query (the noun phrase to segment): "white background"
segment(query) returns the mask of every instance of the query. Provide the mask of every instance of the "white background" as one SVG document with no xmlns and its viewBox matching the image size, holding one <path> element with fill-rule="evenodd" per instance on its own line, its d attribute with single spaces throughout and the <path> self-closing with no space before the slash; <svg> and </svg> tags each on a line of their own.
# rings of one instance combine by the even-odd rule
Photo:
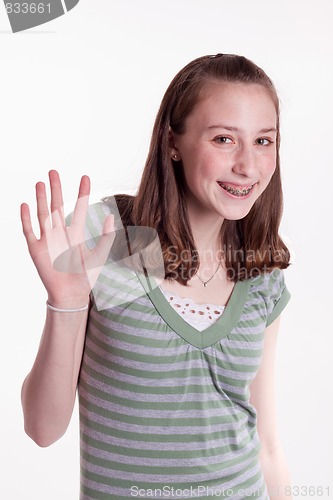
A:
<svg viewBox="0 0 333 500">
<path fill-rule="evenodd" d="M 219 52 L 244 54 L 264 68 L 276 84 L 282 104 L 282 170 L 285 200 L 284 216 L 281 232 L 293 251 L 294 263 L 284 274 L 292 297 L 282 316 L 276 364 L 276 383 L 279 428 L 294 486 L 302 489 L 293 498 L 333 498 L 331 373 L 332 353 L 332 173 L 333 5 L 331 0 L 283 0 L 273 2 L 264 0 L 82 0 L 69 14 L 47 24 L 22 33 L 12 34 L 4 7 L 0 4 L 1 106 L 1 259 L 2 263 L 1 406 L 0 448 L 1 470 L 1 499 L 71 500 L 79 497 L 79 440 L 77 407 L 66 435 L 50 448 L 38 448 L 24 433 L 20 397 L 21 385 L 34 360 L 44 320 L 46 296 L 29 256 L 21 230 L 18 206 L 27 201 L 35 214 L 34 185 L 39 180 L 47 181 L 47 171 L 55 167 L 61 174 L 68 208 L 75 197 L 81 174 L 90 174 L 94 202 L 103 195 L 136 189 L 147 151 L 154 118 L 163 93 L 177 71 L 197 56 Z M 322 497 L 311 489 L 323 487 Z"/>
</svg>

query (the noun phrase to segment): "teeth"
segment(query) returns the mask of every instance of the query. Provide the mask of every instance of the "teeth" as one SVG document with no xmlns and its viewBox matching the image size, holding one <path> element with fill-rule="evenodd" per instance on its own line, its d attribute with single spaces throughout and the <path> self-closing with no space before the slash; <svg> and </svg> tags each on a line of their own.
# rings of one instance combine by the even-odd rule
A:
<svg viewBox="0 0 333 500">
<path fill-rule="evenodd" d="M 224 183 L 219 183 L 221 187 L 225 189 L 228 192 L 237 196 L 244 196 L 248 194 L 251 190 L 253 187 L 253 186 L 246 188 L 241 189 L 237 188 L 235 189 L 229 186 L 226 186 L 222 184 Z"/>
</svg>

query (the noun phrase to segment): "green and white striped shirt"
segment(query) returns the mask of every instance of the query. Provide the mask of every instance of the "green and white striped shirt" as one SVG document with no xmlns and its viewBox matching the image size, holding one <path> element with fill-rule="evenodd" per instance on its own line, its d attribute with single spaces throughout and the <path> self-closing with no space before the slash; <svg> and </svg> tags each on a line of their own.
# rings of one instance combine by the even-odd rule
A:
<svg viewBox="0 0 333 500">
<path fill-rule="evenodd" d="M 260 444 L 256 426 L 257 420 L 256 411 L 249 401 L 249 386 L 258 371 L 262 354 L 265 329 L 283 310 L 291 296 L 285 285 L 283 272 L 279 269 L 247 280 L 237 282 L 223 313 L 215 323 L 201 332 L 185 321 L 171 306 L 153 278 L 120 265 L 105 265 L 91 295 L 92 300 L 79 383 L 81 470 L 81 500 L 93 499 L 174 498 L 189 498 L 269 499 L 258 456 Z M 100 234 L 102 219 L 109 209 L 102 203 L 91 207 L 87 221 L 87 239 Z M 113 300 L 122 295 L 122 300 Z"/>
</svg>

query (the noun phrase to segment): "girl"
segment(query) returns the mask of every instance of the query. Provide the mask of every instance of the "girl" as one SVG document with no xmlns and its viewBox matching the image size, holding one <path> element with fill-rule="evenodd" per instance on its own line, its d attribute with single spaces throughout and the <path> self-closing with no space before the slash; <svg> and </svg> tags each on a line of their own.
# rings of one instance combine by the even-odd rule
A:
<svg viewBox="0 0 333 500">
<path fill-rule="evenodd" d="M 39 446 L 48 446 L 63 435 L 71 418 L 77 386 L 79 392 L 81 461 L 81 499 L 180 498 L 291 498 L 288 472 L 277 430 L 274 394 L 274 361 L 280 314 L 290 298 L 282 270 L 289 266 L 290 253 L 277 232 L 283 212 L 279 157 L 279 103 L 274 86 L 263 70 L 242 56 L 218 54 L 195 59 L 176 75 L 166 92 L 157 115 L 146 165 L 136 196 L 116 195 L 88 208 L 89 178 L 83 175 L 72 220 L 64 221 L 60 180 L 56 170 L 49 173 L 51 192 L 50 216 L 43 182 L 36 185 L 40 240 L 33 233 L 27 204 L 21 206 L 23 229 L 31 256 L 48 293 L 45 327 L 36 360 L 22 387 L 22 398 L 26 432 Z"/>
</svg>

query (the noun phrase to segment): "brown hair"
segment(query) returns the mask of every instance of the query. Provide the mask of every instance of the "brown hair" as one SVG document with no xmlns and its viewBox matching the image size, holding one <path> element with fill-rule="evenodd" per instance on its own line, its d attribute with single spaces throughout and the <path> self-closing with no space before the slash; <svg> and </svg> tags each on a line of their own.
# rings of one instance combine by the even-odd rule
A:
<svg viewBox="0 0 333 500">
<path fill-rule="evenodd" d="M 239 82 L 249 84 L 260 84 L 268 90 L 274 103 L 277 114 L 276 168 L 266 189 L 255 202 L 249 213 L 242 220 L 223 220 L 220 232 L 228 278 L 236 282 L 278 268 L 283 269 L 289 267 L 290 253 L 278 233 L 283 207 L 279 154 L 280 138 L 279 115 L 279 100 L 273 83 L 262 69 L 243 56 L 218 54 L 198 58 L 186 65 L 173 79 L 163 98 L 155 121 L 147 160 L 136 196 L 116 195 L 115 197 L 124 225 L 148 226 L 157 230 L 162 249 L 166 278 L 173 279 L 184 285 L 199 269 L 199 260 L 187 215 L 184 193 L 184 180 L 181 169 L 177 168 L 170 156 L 169 129 L 181 135 L 184 130 L 185 119 L 197 103 L 208 82 L 214 81 L 225 82 Z M 191 257 L 184 259 L 184 255 Z"/>
</svg>

